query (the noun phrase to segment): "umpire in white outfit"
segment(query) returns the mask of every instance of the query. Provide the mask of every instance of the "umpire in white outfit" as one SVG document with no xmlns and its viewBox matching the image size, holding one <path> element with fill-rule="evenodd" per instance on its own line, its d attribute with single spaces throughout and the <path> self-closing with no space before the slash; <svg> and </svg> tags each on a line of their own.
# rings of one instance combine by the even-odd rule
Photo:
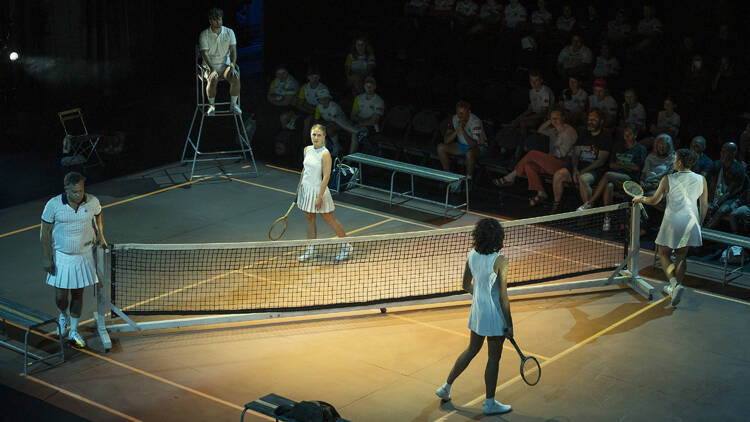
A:
<svg viewBox="0 0 750 422">
<path fill-rule="evenodd" d="M 42 216 L 40 240 L 42 247 L 43 267 L 46 272 L 46 283 L 55 288 L 56 303 L 60 313 L 59 319 L 60 329 L 58 335 L 62 338 L 67 333 L 69 339 L 79 347 L 85 347 L 85 342 L 78 332 L 77 328 L 83 305 L 83 289 L 98 282 L 92 249 L 96 240 L 106 247 L 106 242 L 102 230 L 103 226 L 102 209 L 98 199 L 92 195 L 86 194 L 84 189 L 85 177 L 78 172 L 70 172 L 64 176 L 64 193 L 54 197 L 46 203 Z M 67 331 L 68 321 L 71 327 Z"/>
</svg>

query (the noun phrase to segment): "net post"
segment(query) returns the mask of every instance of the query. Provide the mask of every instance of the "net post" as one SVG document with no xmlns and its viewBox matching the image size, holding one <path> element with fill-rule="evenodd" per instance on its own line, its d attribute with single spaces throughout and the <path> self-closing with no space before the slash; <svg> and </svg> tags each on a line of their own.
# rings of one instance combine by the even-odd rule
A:
<svg viewBox="0 0 750 422">
<path fill-rule="evenodd" d="M 95 255 L 96 269 L 99 281 L 95 286 L 95 292 L 97 303 L 97 309 L 94 313 L 94 318 L 97 328 L 97 332 L 105 352 L 107 352 L 111 349 L 112 345 L 111 339 L 107 330 L 105 316 L 108 309 L 108 301 L 106 295 L 106 285 L 109 281 L 111 273 L 111 267 L 110 262 L 111 254 L 109 250 L 98 246 L 95 250 Z"/>
</svg>

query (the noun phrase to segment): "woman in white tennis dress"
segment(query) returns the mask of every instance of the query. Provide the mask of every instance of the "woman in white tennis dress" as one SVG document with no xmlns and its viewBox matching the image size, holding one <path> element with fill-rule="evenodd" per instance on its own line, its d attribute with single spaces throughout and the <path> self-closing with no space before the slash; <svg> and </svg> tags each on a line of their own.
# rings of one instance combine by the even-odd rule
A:
<svg viewBox="0 0 750 422">
<path fill-rule="evenodd" d="M 478 222 L 473 232 L 474 248 L 469 252 L 463 278 L 463 288 L 473 296 L 468 325 L 470 332 L 470 342 L 468 347 L 457 359 L 445 383 L 435 393 L 445 401 L 450 400 L 450 390 L 453 382 L 465 369 L 480 350 L 486 336 L 488 345 L 488 360 L 485 372 L 486 400 L 483 406 L 483 411 L 486 415 L 505 413 L 511 410 L 511 406 L 502 404 L 494 399 L 502 348 L 505 337 L 512 337 L 513 333 L 507 287 L 508 259 L 499 253 L 502 247 L 504 236 L 503 228 L 497 220 L 486 218 Z"/>
<path fill-rule="evenodd" d="M 690 149 L 679 149 L 675 155 L 674 160 L 675 173 L 669 174 L 663 177 L 655 193 L 651 197 L 639 196 L 633 198 L 634 203 L 640 202 L 649 205 L 657 205 L 666 194 L 667 202 L 663 220 L 655 242 L 658 248 L 657 254 L 669 284 L 664 286 L 663 291 L 671 296 L 671 303 L 674 307 L 679 303 L 683 290 L 682 283 L 684 279 L 686 268 L 686 257 L 689 247 L 702 246 L 701 228 L 708 209 L 708 193 L 706 181 L 702 175 L 695 173 L 690 170 L 698 159 L 697 153 Z M 677 260 L 673 263 L 671 257 L 673 252 Z M 697 206 L 700 201 L 700 210 Z"/>
<path fill-rule="evenodd" d="M 316 217 L 318 213 L 323 219 L 335 232 L 338 237 L 345 237 L 346 233 L 333 214 L 334 204 L 328 186 L 332 165 L 332 158 L 325 146 L 326 129 L 324 125 L 316 124 L 311 129 L 312 145 L 305 147 L 304 152 L 303 169 L 297 191 L 297 207 L 304 212 L 306 219 L 307 239 L 317 239 Z M 334 259 L 338 262 L 345 259 L 351 254 L 353 247 L 348 243 L 343 243 L 339 252 Z M 314 245 L 308 245 L 307 249 L 297 260 L 304 261 L 315 255 Z"/>
</svg>

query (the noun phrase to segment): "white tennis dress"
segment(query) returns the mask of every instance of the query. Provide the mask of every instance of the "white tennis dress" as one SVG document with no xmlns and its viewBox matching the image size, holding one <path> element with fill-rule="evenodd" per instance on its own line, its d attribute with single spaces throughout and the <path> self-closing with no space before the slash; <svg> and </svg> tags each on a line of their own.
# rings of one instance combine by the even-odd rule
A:
<svg viewBox="0 0 750 422">
<path fill-rule="evenodd" d="M 470 330 L 481 336 L 502 336 L 507 325 L 503 315 L 499 300 L 499 287 L 497 275 L 494 271 L 494 263 L 500 253 L 495 253 L 487 255 L 480 254 L 472 249 L 469 253 L 467 259 L 470 270 L 474 280 L 471 309 L 468 324 Z"/>
<path fill-rule="evenodd" d="M 318 149 L 311 145 L 304 148 L 303 174 L 297 198 L 297 207 L 303 211 L 311 213 L 329 213 L 334 211 L 334 204 L 328 187 L 325 187 L 322 204 L 319 210 L 315 210 L 315 202 L 320 190 L 323 177 L 322 160 L 322 155 L 327 150 L 324 146 Z"/>
<path fill-rule="evenodd" d="M 65 289 L 76 289 L 90 286 L 98 282 L 92 251 L 94 237 L 93 220 L 102 210 L 98 199 L 92 195 L 86 194 L 85 198 L 76 211 L 69 205 L 65 193 L 50 199 L 47 203 L 42 215 L 42 220 L 53 225 L 52 233 L 55 275 L 46 274 L 46 284 Z"/>
<path fill-rule="evenodd" d="M 667 195 L 667 203 L 662 223 L 655 242 L 656 244 L 675 249 L 687 246 L 702 246 L 702 241 L 699 214 L 697 202 L 703 191 L 703 176 L 690 171 L 681 171 L 668 175 L 669 191 Z"/>
</svg>

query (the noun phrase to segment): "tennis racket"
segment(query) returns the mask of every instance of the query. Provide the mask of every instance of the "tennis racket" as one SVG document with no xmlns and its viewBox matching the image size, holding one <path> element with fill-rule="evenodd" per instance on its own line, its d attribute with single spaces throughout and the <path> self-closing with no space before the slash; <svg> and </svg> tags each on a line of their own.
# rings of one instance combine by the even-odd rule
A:
<svg viewBox="0 0 750 422">
<path fill-rule="evenodd" d="M 286 231 L 287 227 L 287 218 L 295 206 L 296 202 L 292 202 L 292 203 L 286 213 L 281 217 L 276 220 L 271 226 L 269 230 L 268 235 L 269 239 L 274 241 L 280 239 Z"/>
<path fill-rule="evenodd" d="M 632 197 L 645 195 L 644 194 L 643 188 L 637 183 L 633 181 L 625 181 L 623 184 L 623 189 L 625 193 Z M 639 203 L 640 210 L 642 215 L 643 215 L 644 219 L 648 219 L 648 215 L 642 203 Z"/>
<path fill-rule="evenodd" d="M 541 367 L 537 359 L 532 356 L 526 356 L 519 347 L 513 337 L 508 337 L 509 340 L 514 347 L 521 358 L 520 373 L 522 378 L 528 385 L 533 386 L 539 382 L 541 375 Z"/>
</svg>

